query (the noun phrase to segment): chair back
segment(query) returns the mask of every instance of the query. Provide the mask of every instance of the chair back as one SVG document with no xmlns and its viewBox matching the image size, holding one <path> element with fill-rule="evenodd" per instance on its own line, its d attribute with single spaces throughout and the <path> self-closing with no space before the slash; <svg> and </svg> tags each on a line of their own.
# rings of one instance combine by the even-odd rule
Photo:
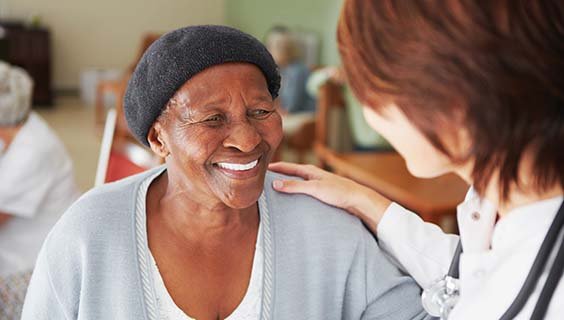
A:
<svg viewBox="0 0 564 320">
<path fill-rule="evenodd" d="M 162 159 L 158 157 L 145 147 L 141 145 L 128 135 L 121 135 L 116 131 L 117 113 L 115 109 L 108 110 L 108 112 L 101 145 L 97 171 L 95 181 L 95 186 L 114 181 L 142 172 L 163 163 Z"/>
<path fill-rule="evenodd" d="M 141 43 L 138 53 L 135 59 L 128 69 L 132 74 L 136 66 L 141 59 L 146 50 L 150 47 L 152 43 L 159 39 L 161 35 L 156 33 L 147 33 L 143 35 L 143 37 Z"/>
<path fill-rule="evenodd" d="M 323 164 L 324 155 L 328 152 L 340 152 L 349 148 L 351 143 L 351 137 L 346 110 L 346 102 L 344 98 L 342 85 L 336 83 L 332 81 L 328 81 L 319 88 L 319 93 L 317 99 L 317 108 L 315 124 L 315 138 L 314 149 L 316 154 Z"/>
</svg>

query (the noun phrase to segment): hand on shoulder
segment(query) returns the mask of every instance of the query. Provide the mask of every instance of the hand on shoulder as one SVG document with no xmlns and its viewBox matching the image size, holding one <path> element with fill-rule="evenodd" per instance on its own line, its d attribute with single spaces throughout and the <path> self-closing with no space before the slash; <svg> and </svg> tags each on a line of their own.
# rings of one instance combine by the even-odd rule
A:
<svg viewBox="0 0 564 320">
<path fill-rule="evenodd" d="M 277 180 L 273 181 L 273 188 L 279 192 L 290 193 L 297 193 L 306 194 L 328 204 L 345 210 L 361 219 L 370 229 L 374 234 L 378 224 L 391 201 L 387 199 L 375 191 L 367 187 L 361 185 L 351 180 L 323 170 L 313 165 L 308 165 L 296 164 L 285 162 L 279 162 L 270 164 L 269 169 L 276 172 L 288 175 L 300 177 L 305 180 Z"/>
</svg>

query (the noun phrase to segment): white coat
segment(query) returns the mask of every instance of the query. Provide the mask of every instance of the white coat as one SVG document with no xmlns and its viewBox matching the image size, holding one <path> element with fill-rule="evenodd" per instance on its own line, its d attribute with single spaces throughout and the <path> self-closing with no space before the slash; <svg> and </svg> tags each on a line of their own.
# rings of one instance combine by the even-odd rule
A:
<svg viewBox="0 0 564 320">
<path fill-rule="evenodd" d="M 456 306 L 450 314 L 449 319 L 499 319 L 515 299 L 528 274 L 532 264 L 550 226 L 563 200 L 562 196 L 540 201 L 514 209 L 496 223 L 496 209 L 488 201 L 480 199 L 471 188 L 465 200 L 456 210 L 460 236 L 446 234 L 435 225 L 423 222 L 417 215 L 393 203 L 387 210 L 378 226 L 377 233 L 380 245 L 408 273 L 424 288 L 429 287 L 433 282 L 447 274 L 458 240 L 462 241 L 463 251 L 460 261 L 460 298 Z M 546 319 L 564 319 L 564 277 L 556 289 L 546 314 Z M 532 295 L 516 319 L 529 319 L 538 299 L 556 251 L 554 249 L 551 258 Z M 563 233 L 556 243 L 559 247 Z"/>
</svg>

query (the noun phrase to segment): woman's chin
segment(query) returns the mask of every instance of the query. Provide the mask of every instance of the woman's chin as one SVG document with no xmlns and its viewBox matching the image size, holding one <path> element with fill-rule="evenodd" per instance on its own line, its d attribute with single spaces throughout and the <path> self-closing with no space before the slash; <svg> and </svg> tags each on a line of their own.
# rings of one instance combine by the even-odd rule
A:
<svg viewBox="0 0 564 320">
<path fill-rule="evenodd" d="M 407 168 L 411 175 L 418 178 L 427 179 L 435 178 L 442 175 L 443 175 L 449 172 L 443 168 L 445 167 L 435 166 L 429 166 L 421 163 L 417 163 L 413 164 L 411 161 L 406 161 Z"/>
<path fill-rule="evenodd" d="M 229 207 L 235 209 L 243 209 L 248 208 L 256 204 L 263 190 L 263 185 L 248 188 L 243 188 L 235 190 L 231 190 L 219 197 L 224 204 Z"/>
<path fill-rule="evenodd" d="M 228 199 L 224 199 L 224 204 L 229 207 L 235 209 L 245 209 L 250 207 L 256 204 L 258 200 L 260 195 L 256 197 L 241 196 L 240 198 Z"/>
</svg>

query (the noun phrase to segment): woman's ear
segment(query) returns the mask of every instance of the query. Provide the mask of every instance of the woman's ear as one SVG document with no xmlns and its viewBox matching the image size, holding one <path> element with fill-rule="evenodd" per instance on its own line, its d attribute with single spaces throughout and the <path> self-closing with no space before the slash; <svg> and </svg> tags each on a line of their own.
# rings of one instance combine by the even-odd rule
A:
<svg viewBox="0 0 564 320">
<path fill-rule="evenodd" d="M 164 131 L 160 122 L 156 121 L 149 130 L 147 137 L 151 150 L 161 158 L 166 158 L 170 153 L 163 138 L 163 131 Z"/>
</svg>

